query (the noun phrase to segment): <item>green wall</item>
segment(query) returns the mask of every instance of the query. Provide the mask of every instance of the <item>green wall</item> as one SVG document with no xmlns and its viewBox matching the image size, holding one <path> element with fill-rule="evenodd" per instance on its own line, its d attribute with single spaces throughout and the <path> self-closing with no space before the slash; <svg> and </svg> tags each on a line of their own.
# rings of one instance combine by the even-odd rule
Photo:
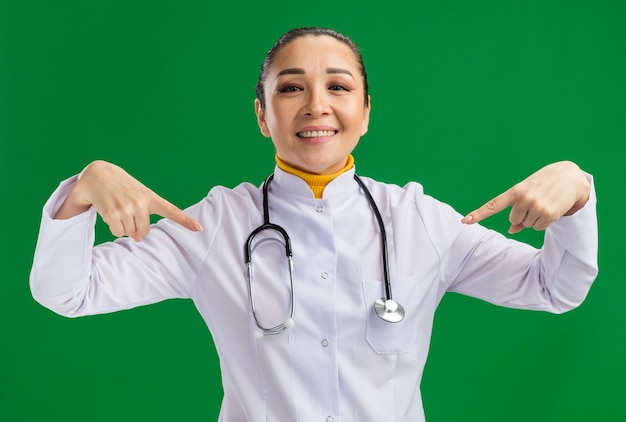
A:
<svg viewBox="0 0 626 422">
<path fill-rule="evenodd" d="M 431 351 L 422 386 L 428 421 L 626 421 L 623 398 L 626 387 L 624 244 L 624 163 L 626 155 L 626 2 L 619 0 L 406 1 L 291 2 L 0 0 L 0 214 L 4 242 L 0 288 L 0 421 L 170 421 L 215 420 L 222 394 L 217 360 L 209 332 L 190 301 L 171 301 L 119 313 L 72 320 L 59 317 L 32 301 L 27 282 L 43 204 L 56 185 L 98 157 L 119 164 L 167 199 L 184 208 L 199 200 L 216 184 L 233 186 L 244 180 L 260 183 L 273 166 L 273 147 L 258 131 L 253 112 L 254 85 L 263 56 L 280 34 L 297 25 L 330 26 L 354 38 L 361 46 L 369 74 L 373 107 L 370 129 L 354 153 L 359 173 L 392 183 L 421 182 L 427 192 L 466 213 L 545 164 L 562 159 L 573 160 L 596 177 L 600 231 L 600 274 L 584 305 L 561 316 L 505 309 L 457 295 L 447 295 L 437 313 Z M 507 212 L 487 220 L 486 225 L 503 231 L 507 229 Z M 515 236 L 540 246 L 543 234 L 530 231 Z M 99 242 L 113 238 L 99 221 Z"/>
</svg>

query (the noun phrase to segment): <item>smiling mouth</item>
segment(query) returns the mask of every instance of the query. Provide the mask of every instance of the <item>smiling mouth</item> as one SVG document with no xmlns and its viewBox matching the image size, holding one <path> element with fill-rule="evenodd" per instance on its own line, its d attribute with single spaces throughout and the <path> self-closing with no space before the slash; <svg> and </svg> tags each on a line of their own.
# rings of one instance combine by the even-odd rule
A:
<svg viewBox="0 0 626 422">
<path fill-rule="evenodd" d="M 298 132 L 296 135 L 301 138 L 319 138 L 332 136 L 336 134 L 338 130 L 314 130 L 312 131 L 306 131 Z"/>
</svg>

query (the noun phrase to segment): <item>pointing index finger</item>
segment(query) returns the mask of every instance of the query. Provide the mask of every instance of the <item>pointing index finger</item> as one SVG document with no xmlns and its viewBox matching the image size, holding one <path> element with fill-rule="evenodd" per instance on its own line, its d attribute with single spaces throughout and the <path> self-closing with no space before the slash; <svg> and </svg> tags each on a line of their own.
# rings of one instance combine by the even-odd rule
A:
<svg viewBox="0 0 626 422">
<path fill-rule="evenodd" d="M 464 217 L 460 222 L 467 224 L 474 224 L 494 215 L 515 204 L 514 196 L 510 188 L 509 189 L 486 203 L 479 208 L 471 212 Z"/>
<path fill-rule="evenodd" d="M 154 193 L 150 205 L 150 212 L 172 220 L 186 228 L 192 231 L 202 231 L 203 229 L 200 223 L 173 204 Z"/>
</svg>

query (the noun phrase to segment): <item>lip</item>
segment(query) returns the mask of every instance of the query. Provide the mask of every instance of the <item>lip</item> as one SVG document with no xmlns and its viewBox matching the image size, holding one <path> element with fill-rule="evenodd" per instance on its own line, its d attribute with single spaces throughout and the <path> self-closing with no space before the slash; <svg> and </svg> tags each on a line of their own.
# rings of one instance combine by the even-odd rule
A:
<svg viewBox="0 0 626 422">
<path fill-rule="evenodd" d="M 296 133 L 299 133 L 305 131 L 336 131 L 338 130 L 334 127 L 328 126 L 306 126 L 296 131 Z"/>
<path fill-rule="evenodd" d="M 338 129 L 330 126 L 306 126 L 296 131 L 296 136 L 302 141 L 309 144 L 322 144 L 328 142 L 333 139 L 334 136 L 338 133 Z M 320 137 L 311 137 L 305 138 L 298 136 L 298 133 L 304 132 L 306 131 L 331 131 L 335 132 L 333 135 Z"/>
</svg>

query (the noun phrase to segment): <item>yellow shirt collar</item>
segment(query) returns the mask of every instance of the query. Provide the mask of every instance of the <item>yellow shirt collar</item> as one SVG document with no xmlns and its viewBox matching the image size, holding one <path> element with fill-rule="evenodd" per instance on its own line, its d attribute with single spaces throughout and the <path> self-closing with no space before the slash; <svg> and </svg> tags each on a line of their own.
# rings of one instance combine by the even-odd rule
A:
<svg viewBox="0 0 626 422">
<path fill-rule="evenodd" d="M 335 178 L 353 167 L 354 163 L 354 159 L 351 153 L 348 157 L 346 165 L 342 169 L 335 173 L 328 175 L 320 175 L 308 173 L 294 168 L 283 161 L 276 155 L 275 157 L 277 165 L 281 170 L 299 177 L 307 183 L 313 192 L 316 199 L 321 199 L 325 187 Z"/>
</svg>

